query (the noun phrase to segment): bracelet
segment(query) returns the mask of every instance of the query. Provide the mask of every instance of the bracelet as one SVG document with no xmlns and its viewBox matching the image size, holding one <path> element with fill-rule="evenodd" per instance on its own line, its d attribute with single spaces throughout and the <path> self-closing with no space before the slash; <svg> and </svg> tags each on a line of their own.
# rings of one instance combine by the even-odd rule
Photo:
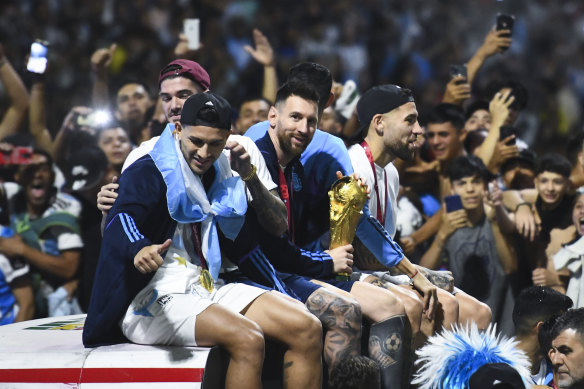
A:
<svg viewBox="0 0 584 389">
<path fill-rule="evenodd" d="M 249 174 L 244 177 L 242 175 L 241 179 L 245 182 L 249 181 L 252 177 L 256 175 L 257 171 L 257 169 L 255 165 L 253 164 L 251 164 L 251 170 Z"/>
<path fill-rule="evenodd" d="M 414 285 L 414 277 L 418 275 L 419 271 L 417 268 L 416 271 L 413 275 L 412 277 L 411 275 L 409 282 L 409 284 L 412 288 Z"/>
<path fill-rule="evenodd" d="M 515 209 L 515 212 L 517 212 L 517 210 L 518 210 L 520 206 L 524 205 L 528 205 L 530 208 L 531 210 L 531 204 L 528 202 L 523 202 L 519 204 L 518 204 Z"/>
</svg>

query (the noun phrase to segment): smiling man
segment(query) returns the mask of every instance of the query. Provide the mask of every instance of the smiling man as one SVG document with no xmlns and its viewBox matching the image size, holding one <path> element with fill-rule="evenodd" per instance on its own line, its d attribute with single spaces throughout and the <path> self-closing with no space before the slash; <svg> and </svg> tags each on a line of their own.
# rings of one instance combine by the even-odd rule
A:
<svg viewBox="0 0 584 389">
<path fill-rule="evenodd" d="M 108 214 L 92 296 L 83 334 L 83 342 L 87 347 L 129 341 L 142 344 L 201 346 L 221 345 L 231 356 L 226 378 L 225 388 L 256 388 L 261 386 L 261 369 L 264 356 L 264 335 L 284 344 L 284 387 L 319 388 L 321 381 L 321 325 L 301 304 L 278 293 L 241 284 L 226 284 L 220 276 L 222 264 L 221 235 L 233 241 L 241 231 L 247 209 L 245 186 L 239 176 L 233 174 L 232 168 L 249 181 L 254 170 L 244 152 L 232 146 L 230 159 L 222 153 L 231 132 L 231 106 L 221 97 L 210 92 L 194 94 L 181 104 L 180 119 L 173 128 L 167 127 L 149 153 L 132 164 L 121 176 L 118 196 Z"/>
</svg>

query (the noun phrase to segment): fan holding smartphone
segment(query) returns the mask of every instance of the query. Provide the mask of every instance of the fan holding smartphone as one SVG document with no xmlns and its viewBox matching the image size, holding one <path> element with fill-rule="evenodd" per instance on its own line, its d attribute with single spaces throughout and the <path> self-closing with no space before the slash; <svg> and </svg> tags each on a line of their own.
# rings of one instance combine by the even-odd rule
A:
<svg viewBox="0 0 584 389">
<path fill-rule="evenodd" d="M 31 44 L 30 55 L 27 64 L 27 70 L 33 73 L 40 74 L 44 74 L 46 70 L 48 61 L 47 58 L 49 42 L 38 39 Z"/>
</svg>

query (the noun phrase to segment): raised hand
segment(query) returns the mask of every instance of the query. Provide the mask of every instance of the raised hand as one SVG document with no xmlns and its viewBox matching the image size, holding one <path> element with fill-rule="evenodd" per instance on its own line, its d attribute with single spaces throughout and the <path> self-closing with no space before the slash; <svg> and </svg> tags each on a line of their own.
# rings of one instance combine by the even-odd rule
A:
<svg viewBox="0 0 584 389">
<path fill-rule="evenodd" d="M 262 34 L 261 30 L 255 29 L 253 31 L 253 36 L 255 48 L 248 45 L 244 45 L 244 50 L 250 54 L 255 60 L 264 66 L 274 66 L 274 55 L 273 50 L 266 36 Z"/>
</svg>

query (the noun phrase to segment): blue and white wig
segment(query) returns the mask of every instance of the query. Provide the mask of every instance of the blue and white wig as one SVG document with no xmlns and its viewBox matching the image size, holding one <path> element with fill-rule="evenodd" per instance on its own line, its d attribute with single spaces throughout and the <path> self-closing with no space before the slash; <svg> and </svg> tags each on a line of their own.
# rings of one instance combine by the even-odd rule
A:
<svg viewBox="0 0 584 389">
<path fill-rule="evenodd" d="M 416 364 L 420 366 L 411 384 L 418 384 L 420 389 L 467 389 L 469 385 L 469 379 L 481 366 L 491 363 L 506 363 L 515 369 L 521 376 L 526 387 L 530 387 L 530 363 L 524 352 L 517 348 L 517 342 L 512 338 L 508 338 L 502 334 L 496 335 L 496 325 L 491 324 L 485 332 L 480 332 L 474 322 L 470 327 L 457 326 L 453 331 L 444 330 L 442 334 L 438 334 L 429 338 L 427 343 L 416 352 L 418 359 Z"/>
</svg>

